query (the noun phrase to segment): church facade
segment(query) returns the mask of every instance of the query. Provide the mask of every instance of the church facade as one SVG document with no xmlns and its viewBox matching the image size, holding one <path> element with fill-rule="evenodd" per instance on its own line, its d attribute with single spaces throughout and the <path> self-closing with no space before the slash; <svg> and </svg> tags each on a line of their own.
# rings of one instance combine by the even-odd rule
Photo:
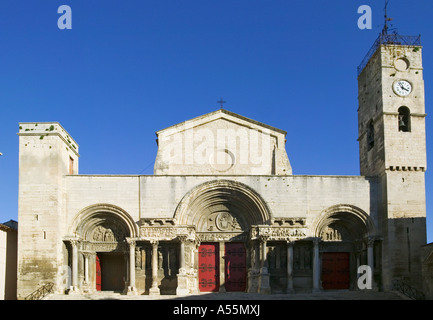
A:
<svg viewBox="0 0 433 320">
<path fill-rule="evenodd" d="M 18 298 L 23 298 L 46 283 L 53 283 L 57 293 L 81 294 L 107 290 L 135 294 L 161 295 L 165 294 L 192 295 L 204 292 L 225 292 L 284 293 L 338 289 L 360 290 L 358 267 L 363 266 L 370 271 L 367 283 L 372 289 L 391 290 L 396 279 L 421 289 L 421 247 L 426 244 L 425 172 L 426 164 L 424 91 L 420 44 L 379 41 L 359 74 L 359 142 L 361 174 L 357 176 L 294 176 L 285 147 L 286 132 L 223 109 L 209 113 L 157 132 L 158 149 L 153 175 L 83 175 L 78 173 L 79 146 L 59 123 L 19 123 L 19 207 Z"/>
</svg>

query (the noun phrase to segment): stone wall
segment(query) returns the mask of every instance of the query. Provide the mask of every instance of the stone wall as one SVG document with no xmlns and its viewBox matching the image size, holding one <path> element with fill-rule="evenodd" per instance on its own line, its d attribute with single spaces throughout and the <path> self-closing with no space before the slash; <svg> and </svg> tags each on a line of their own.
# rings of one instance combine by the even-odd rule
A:
<svg viewBox="0 0 433 320">
<path fill-rule="evenodd" d="M 270 176 L 130 176 L 105 176 L 79 175 L 79 176 L 65 176 L 65 195 L 66 199 L 65 213 L 67 226 L 71 226 L 73 220 L 78 213 L 85 208 L 92 205 L 106 203 L 118 206 L 127 212 L 135 222 L 143 218 L 174 218 L 177 207 L 188 192 L 199 185 L 216 180 L 228 180 L 238 182 L 250 187 L 260 195 L 268 206 L 273 218 L 286 217 L 306 217 L 308 225 L 312 225 L 315 219 L 326 209 L 332 206 L 343 204 L 349 204 L 355 206 L 372 215 L 372 219 L 375 220 L 376 209 L 370 205 L 370 189 L 371 181 L 364 177 L 336 176 L 286 176 L 282 177 Z M 63 234 L 67 235 L 66 229 Z"/>
</svg>

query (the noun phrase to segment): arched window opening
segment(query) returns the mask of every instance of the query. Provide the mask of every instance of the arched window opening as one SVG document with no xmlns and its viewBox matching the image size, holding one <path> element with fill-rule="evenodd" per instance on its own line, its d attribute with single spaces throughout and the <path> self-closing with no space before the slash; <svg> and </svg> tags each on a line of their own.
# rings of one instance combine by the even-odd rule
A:
<svg viewBox="0 0 433 320">
<path fill-rule="evenodd" d="M 399 130 L 399 131 L 404 132 L 409 132 L 411 131 L 410 116 L 410 112 L 409 108 L 403 106 L 398 109 L 398 114 L 399 112 L 398 118 L 399 124 L 398 122 Z"/>
</svg>

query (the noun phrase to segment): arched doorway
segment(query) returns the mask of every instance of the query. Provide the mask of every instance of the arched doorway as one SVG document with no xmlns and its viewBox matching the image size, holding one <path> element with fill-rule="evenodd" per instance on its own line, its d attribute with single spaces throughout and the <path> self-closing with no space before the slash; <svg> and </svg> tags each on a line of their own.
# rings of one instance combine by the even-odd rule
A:
<svg viewBox="0 0 433 320">
<path fill-rule="evenodd" d="M 69 263 L 76 278 L 80 279 L 80 283 L 76 285 L 83 291 L 124 291 L 128 285 L 129 276 L 128 267 L 130 251 L 126 238 L 133 237 L 137 234 L 135 224 L 128 214 L 123 210 L 113 205 L 99 204 L 84 209 L 76 216 L 70 229 L 72 234 L 76 235 L 76 250 L 70 250 L 70 256 Z"/>
<path fill-rule="evenodd" d="M 247 271 L 251 264 L 250 258 L 247 253 L 248 247 L 249 230 L 252 225 L 262 225 L 270 222 L 271 216 L 265 202 L 253 189 L 241 183 L 228 180 L 216 180 L 197 186 L 184 197 L 176 210 L 175 218 L 179 225 L 195 225 L 197 238 L 200 242 L 197 254 L 197 268 L 199 290 L 203 292 L 229 291 L 246 291 L 248 282 Z"/>
<path fill-rule="evenodd" d="M 371 264 L 368 257 L 368 250 L 372 244 L 371 240 L 375 233 L 373 223 L 368 215 L 363 211 L 355 206 L 345 205 L 339 205 L 326 209 L 316 221 L 314 231 L 316 237 L 320 238 L 321 243 L 320 247 L 321 265 L 320 273 L 321 285 L 324 290 L 354 289 L 356 285 L 357 275 L 357 267 L 361 264 Z"/>
</svg>

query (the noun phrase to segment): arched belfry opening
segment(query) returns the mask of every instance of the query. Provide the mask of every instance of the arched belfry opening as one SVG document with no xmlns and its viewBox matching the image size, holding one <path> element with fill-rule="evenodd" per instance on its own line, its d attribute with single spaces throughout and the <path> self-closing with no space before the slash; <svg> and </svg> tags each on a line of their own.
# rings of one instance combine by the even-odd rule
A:
<svg viewBox="0 0 433 320">
<path fill-rule="evenodd" d="M 357 207 L 349 205 L 336 205 L 324 211 L 317 219 L 314 228 L 314 235 L 321 241 L 320 250 L 321 272 L 320 276 L 322 289 L 328 290 L 333 289 L 356 289 L 357 273 L 358 266 L 367 265 L 372 269 L 372 274 L 374 274 L 375 266 L 378 272 L 377 263 L 381 261 L 374 256 L 380 254 L 380 243 L 376 241 L 374 224 L 366 213 Z"/>
<path fill-rule="evenodd" d="M 403 106 L 398 109 L 398 127 L 400 132 L 411 132 L 411 113 L 409 108 L 404 106 Z"/>
</svg>

